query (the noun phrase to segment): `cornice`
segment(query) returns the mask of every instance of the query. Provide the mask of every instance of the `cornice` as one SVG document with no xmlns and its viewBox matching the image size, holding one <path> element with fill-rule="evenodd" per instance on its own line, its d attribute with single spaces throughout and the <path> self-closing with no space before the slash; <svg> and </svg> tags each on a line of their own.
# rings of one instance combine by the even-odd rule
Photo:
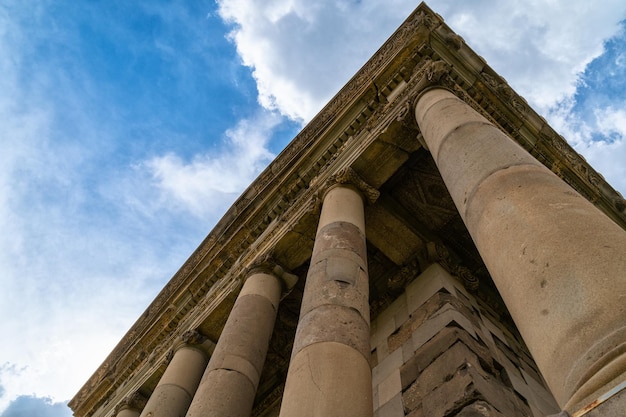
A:
<svg viewBox="0 0 626 417">
<path fill-rule="evenodd" d="M 308 213 L 315 210 L 316 191 L 311 185 L 314 178 L 320 184 L 342 169 L 348 168 L 364 150 L 392 124 L 399 121 L 417 127 L 412 116 L 412 103 L 419 91 L 443 77 L 447 87 L 487 117 L 625 229 L 624 199 L 578 154 L 499 76 L 448 27 L 422 2 L 413 13 L 346 85 L 294 139 L 242 194 L 144 312 L 69 404 L 77 417 L 92 415 L 126 379 L 145 377 L 141 369 L 154 366 L 154 358 L 164 357 L 180 335 L 200 324 L 230 295 L 239 291 L 246 269 L 253 263 L 257 254 L 267 252 Z"/>
</svg>

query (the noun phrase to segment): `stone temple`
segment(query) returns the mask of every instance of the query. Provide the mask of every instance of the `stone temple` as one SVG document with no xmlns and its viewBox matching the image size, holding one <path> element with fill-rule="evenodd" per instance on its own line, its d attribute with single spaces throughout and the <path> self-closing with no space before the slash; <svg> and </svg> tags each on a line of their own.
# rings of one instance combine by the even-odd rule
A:
<svg viewBox="0 0 626 417">
<path fill-rule="evenodd" d="M 421 417 L 626 416 L 626 201 L 428 6 L 421 4 L 393 35 L 246 190 L 173 277 L 69 404 L 77 417 L 248 417 Z"/>
</svg>

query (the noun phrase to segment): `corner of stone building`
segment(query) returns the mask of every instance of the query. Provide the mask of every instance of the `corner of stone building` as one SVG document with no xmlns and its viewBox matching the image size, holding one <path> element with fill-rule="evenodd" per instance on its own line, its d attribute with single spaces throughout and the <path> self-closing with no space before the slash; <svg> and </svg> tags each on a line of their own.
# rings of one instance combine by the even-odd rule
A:
<svg viewBox="0 0 626 417">
<path fill-rule="evenodd" d="M 442 267 L 435 262 L 412 281 L 401 295 L 372 321 L 372 377 L 374 417 L 471 417 L 476 416 L 541 417 L 559 412 L 558 406 L 526 349 L 513 335 L 514 330 L 499 322 L 489 313 L 490 309 L 465 290 L 462 285 Z"/>
</svg>

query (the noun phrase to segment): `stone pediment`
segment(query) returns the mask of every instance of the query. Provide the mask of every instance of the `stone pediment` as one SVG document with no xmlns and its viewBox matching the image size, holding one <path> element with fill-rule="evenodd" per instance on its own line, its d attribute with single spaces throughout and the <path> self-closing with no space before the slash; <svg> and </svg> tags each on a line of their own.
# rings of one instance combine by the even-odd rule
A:
<svg viewBox="0 0 626 417">
<path fill-rule="evenodd" d="M 513 325 L 464 224 L 424 143 L 412 113 L 417 93 L 436 80 L 473 107 L 622 227 L 626 228 L 625 200 L 584 159 L 453 31 L 423 2 L 392 36 L 244 192 L 174 276 L 69 404 L 77 416 L 108 415 L 127 392 L 136 391 L 149 395 L 163 371 L 174 339 L 193 328 L 216 342 L 243 281 L 244 272 L 260 256 L 271 255 L 280 265 L 301 277 L 297 286 L 283 301 L 257 396 L 255 415 L 261 415 L 280 399 L 299 310 L 303 285 L 313 245 L 319 212 L 321 184 L 347 166 L 380 192 L 380 197 L 366 208 L 371 309 L 373 317 L 397 295 L 419 271 L 435 259 L 465 284 L 467 289 L 493 307 L 494 314 Z"/>
</svg>

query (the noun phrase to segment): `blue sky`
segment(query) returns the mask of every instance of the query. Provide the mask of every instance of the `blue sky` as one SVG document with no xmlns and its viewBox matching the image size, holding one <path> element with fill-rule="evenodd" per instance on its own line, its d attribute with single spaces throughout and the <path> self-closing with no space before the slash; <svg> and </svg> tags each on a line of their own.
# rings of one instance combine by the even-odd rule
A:
<svg viewBox="0 0 626 417">
<path fill-rule="evenodd" d="M 80 2 L 0 0 L 0 314 L 0 333 L 0 417 L 35 415 L 55 417 L 71 415 L 64 405 L 83 384 L 145 308 L 241 192 L 318 110 L 335 94 L 419 3 L 398 0 L 380 1 L 237 0 L 205 1 L 84 1 Z M 432 0 L 428 4 L 590 161 L 622 194 L 626 194 L 626 4 L 623 0 L 595 2 L 581 1 L 472 1 Z"/>
</svg>

